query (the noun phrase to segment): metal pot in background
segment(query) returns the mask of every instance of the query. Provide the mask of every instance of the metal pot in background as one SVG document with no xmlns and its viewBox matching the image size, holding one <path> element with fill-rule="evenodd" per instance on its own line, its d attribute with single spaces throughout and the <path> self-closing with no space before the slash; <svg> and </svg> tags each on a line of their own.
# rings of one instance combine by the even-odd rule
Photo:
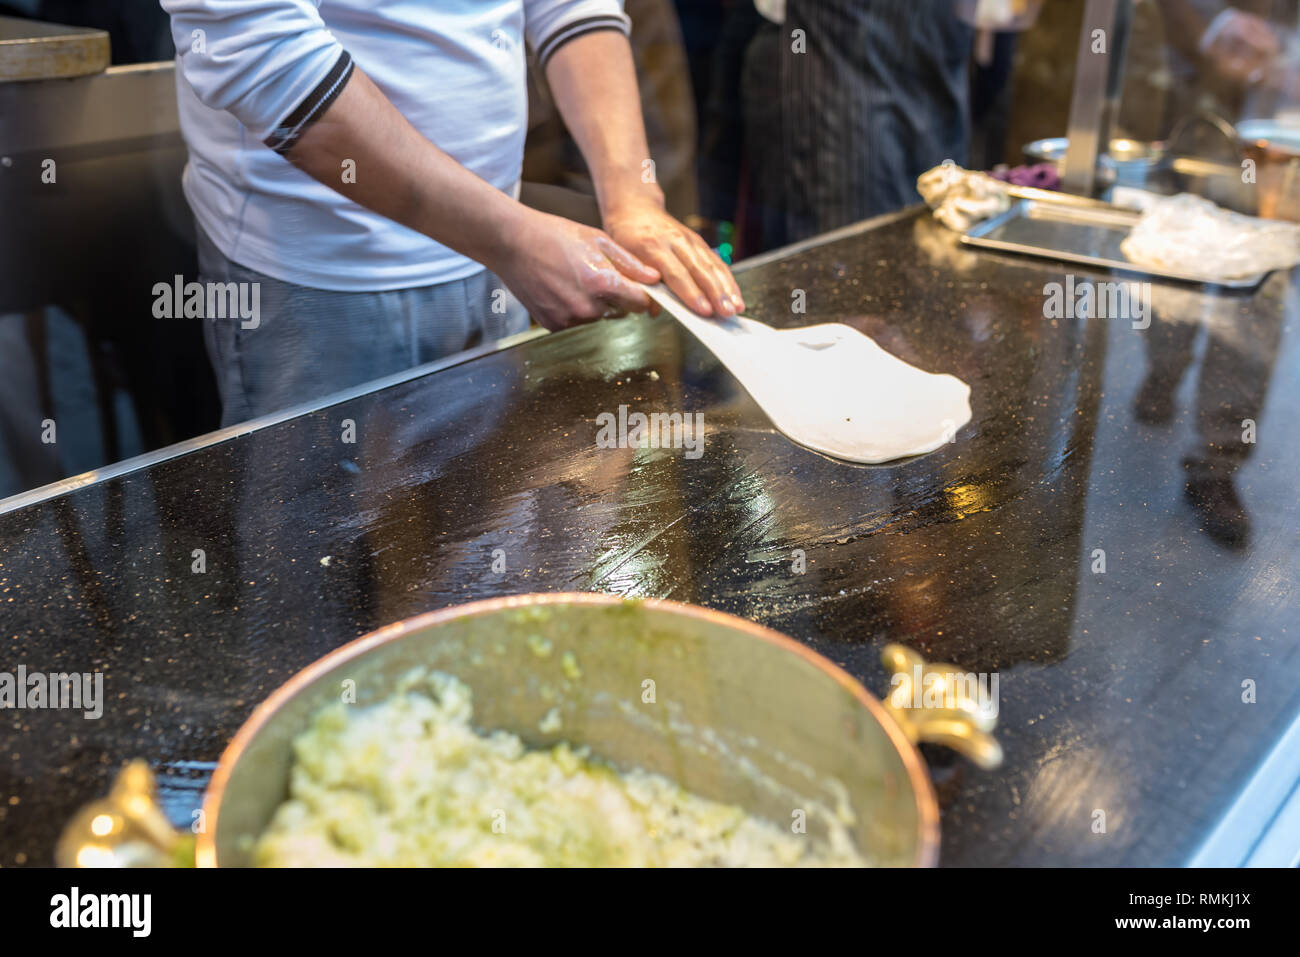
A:
<svg viewBox="0 0 1300 957">
<path fill-rule="evenodd" d="M 514 732 L 532 747 L 549 747 L 565 739 L 620 767 L 639 767 L 669 777 L 698 795 L 741 806 L 755 815 L 788 827 L 792 808 L 847 804 L 854 816 L 853 836 L 865 858 L 881 865 L 934 865 L 938 856 L 938 803 L 916 744 L 928 740 L 954 747 L 985 768 L 999 764 L 1002 750 L 990 735 L 993 719 L 960 690 L 955 708 L 910 707 L 918 674 L 923 688 L 960 670 L 950 665 L 925 666 L 916 654 L 896 644 L 883 649 L 900 704 L 880 702 L 844 671 L 798 642 L 754 623 L 712 610 L 665 601 L 627 601 L 605 594 L 551 594 L 500 598 L 437 611 L 389 626 L 340 648 L 300 672 L 257 708 L 225 750 L 208 790 L 194 858 L 199 866 L 244 866 L 251 863 L 251 846 L 287 797 L 293 742 L 323 706 L 338 701 L 343 681 L 355 682 L 355 702 L 362 707 L 387 699 L 399 678 L 416 666 L 455 674 L 474 691 L 476 726 Z M 165 864 L 176 860 L 180 839 L 170 835 L 152 797 L 148 768 L 139 762 L 127 767 L 110 796 L 83 809 L 65 830 L 55 857 L 60 865 Z M 538 724 L 558 705 L 562 729 L 544 734 Z M 654 682 L 655 702 L 642 700 L 646 680 Z M 819 832 L 815 815 L 808 813 L 809 834 Z"/>
<path fill-rule="evenodd" d="M 1143 142 L 1121 138 L 1111 139 L 1107 152 L 1099 158 L 1098 181 L 1108 186 L 1131 186 L 1161 193 L 1189 192 L 1203 196 L 1228 209 L 1265 218 L 1300 222 L 1300 128 L 1273 120 L 1246 120 L 1235 126 L 1213 113 L 1200 113 L 1180 121 L 1166 142 Z M 1063 136 L 1029 142 L 1022 150 L 1033 161 L 1062 164 L 1069 141 Z M 1247 176 L 1243 161 L 1254 161 L 1253 181 Z M 1210 131 L 1210 139 L 1196 139 L 1195 133 Z"/>
<path fill-rule="evenodd" d="M 1242 121 L 1237 127 L 1238 140 L 1242 147 L 1246 158 L 1254 161 L 1256 181 L 1259 196 L 1258 215 L 1267 218 L 1300 222 L 1300 128 L 1283 125 L 1274 119 Z"/>
</svg>

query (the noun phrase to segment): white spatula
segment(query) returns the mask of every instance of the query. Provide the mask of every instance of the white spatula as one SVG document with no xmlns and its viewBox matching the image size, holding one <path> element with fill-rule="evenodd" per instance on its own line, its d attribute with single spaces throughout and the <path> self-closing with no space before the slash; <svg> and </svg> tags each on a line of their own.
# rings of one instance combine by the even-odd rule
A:
<svg viewBox="0 0 1300 957">
<path fill-rule="evenodd" d="M 782 331 L 744 317 L 722 319 L 701 317 L 683 305 L 663 284 L 644 287 L 650 296 L 685 326 L 738 379 L 780 432 L 799 444 L 833 457 L 859 463 L 878 463 L 930 452 L 953 440 L 957 431 L 970 420 L 969 385 L 951 375 L 926 373 L 888 353 L 867 336 L 846 325 L 832 323 Z"/>
</svg>

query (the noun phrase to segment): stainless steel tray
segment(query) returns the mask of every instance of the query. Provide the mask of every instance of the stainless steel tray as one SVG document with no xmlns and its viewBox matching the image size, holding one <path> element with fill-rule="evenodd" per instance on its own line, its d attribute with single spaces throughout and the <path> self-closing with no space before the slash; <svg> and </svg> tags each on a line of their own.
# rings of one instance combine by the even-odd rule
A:
<svg viewBox="0 0 1300 957">
<path fill-rule="evenodd" d="M 1161 278 L 1238 289 L 1251 289 L 1265 278 L 1267 271 L 1236 279 L 1221 279 L 1208 276 L 1173 272 L 1140 266 L 1128 260 L 1119 247 L 1139 219 L 1139 213 L 1110 205 L 1048 202 L 1023 198 L 1004 213 L 971 227 L 961 238 L 965 244 L 1102 267 Z"/>
</svg>

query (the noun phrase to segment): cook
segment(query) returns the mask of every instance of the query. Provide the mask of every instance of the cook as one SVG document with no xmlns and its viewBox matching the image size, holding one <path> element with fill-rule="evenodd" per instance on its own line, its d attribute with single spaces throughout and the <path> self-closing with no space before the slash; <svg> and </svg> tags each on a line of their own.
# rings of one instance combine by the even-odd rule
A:
<svg viewBox="0 0 1300 957">
<path fill-rule="evenodd" d="M 258 284 L 260 311 L 256 324 L 209 316 L 204 335 L 221 394 L 226 425 L 426 362 L 526 328 L 529 314 L 549 329 L 651 306 L 639 283 L 663 282 L 701 315 L 733 315 L 745 307 L 735 280 L 698 235 L 666 213 L 647 147 L 622 0 L 433 0 L 418 4 L 367 0 L 163 0 L 177 45 L 179 121 L 190 152 L 183 185 L 197 222 L 200 271 L 204 283 Z M 525 43 L 530 46 L 593 176 L 604 231 L 525 208 L 518 201 L 526 118 Z"/>
</svg>

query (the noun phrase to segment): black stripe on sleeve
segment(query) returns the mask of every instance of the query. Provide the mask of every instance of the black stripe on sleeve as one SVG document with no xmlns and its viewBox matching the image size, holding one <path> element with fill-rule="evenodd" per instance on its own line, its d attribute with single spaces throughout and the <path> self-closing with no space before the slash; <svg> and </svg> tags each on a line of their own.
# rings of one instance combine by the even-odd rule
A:
<svg viewBox="0 0 1300 957">
<path fill-rule="evenodd" d="M 337 97 L 349 80 L 355 66 L 350 55 L 345 49 L 328 73 L 312 91 L 271 133 L 264 141 L 265 145 L 280 154 L 287 152 L 296 142 L 304 130 L 320 116 Z"/>
<path fill-rule="evenodd" d="M 542 42 L 538 44 L 535 52 L 538 66 L 544 70 L 549 60 L 559 48 L 571 40 L 588 33 L 603 30 L 617 30 L 625 35 L 629 32 L 626 18 L 615 15 L 599 15 L 578 20 L 565 25 L 556 30 Z"/>
</svg>

